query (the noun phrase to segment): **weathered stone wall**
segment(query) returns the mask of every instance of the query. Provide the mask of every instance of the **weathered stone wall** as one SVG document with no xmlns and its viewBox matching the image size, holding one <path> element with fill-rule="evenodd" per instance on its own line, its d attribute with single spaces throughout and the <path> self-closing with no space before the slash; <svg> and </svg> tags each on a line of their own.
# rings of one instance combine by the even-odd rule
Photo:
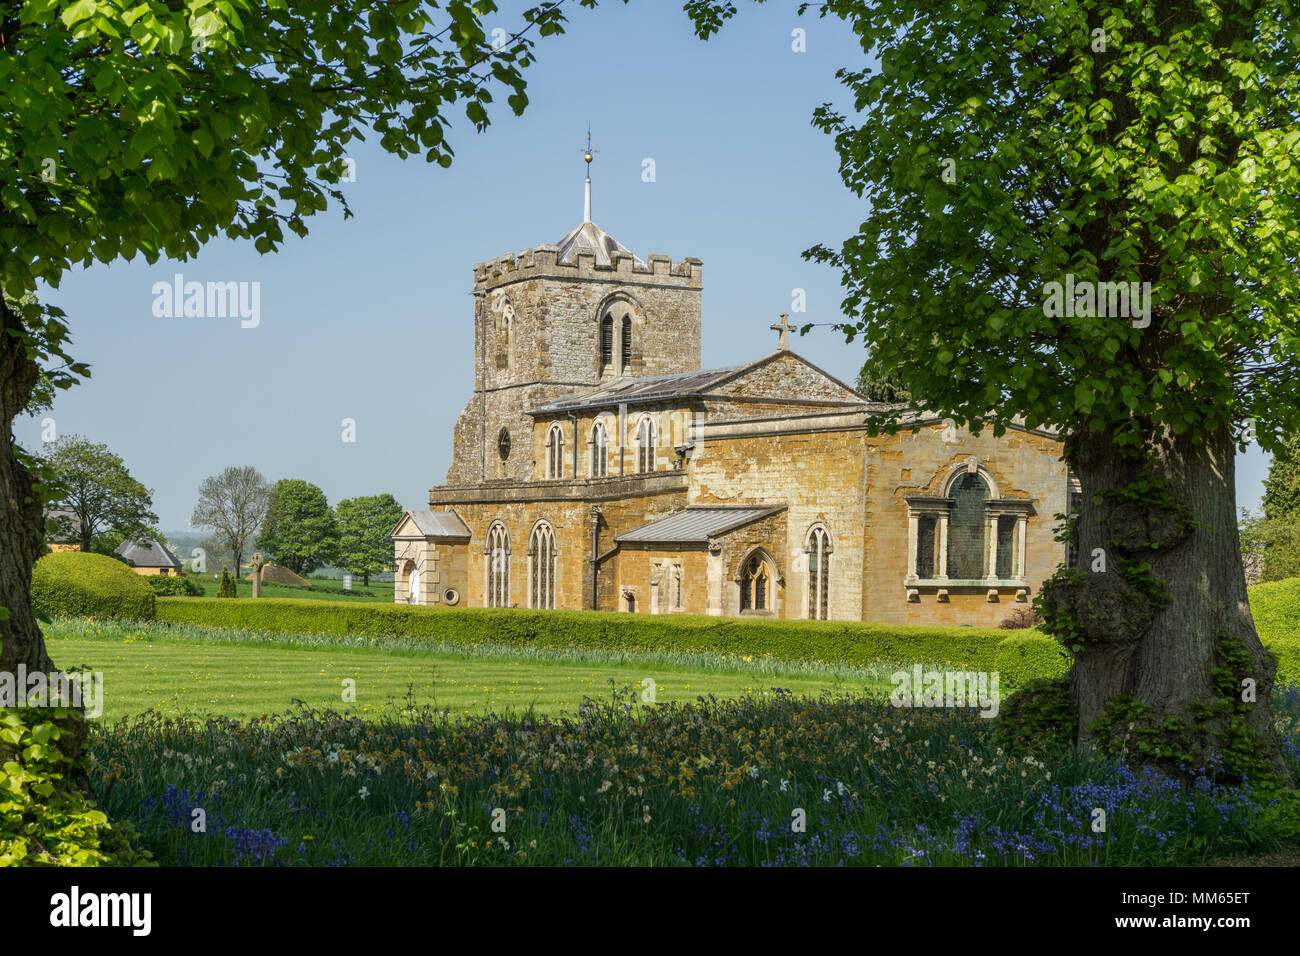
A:
<svg viewBox="0 0 1300 956">
<path fill-rule="evenodd" d="M 755 396 L 851 403 L 865 401 L 862 397 L 845 385 L 836 381 L 792 352 L 782 351 L 774 354 L 757 367 L 730 381 L 719 384 L 711 393 L 723 396 Z"/>
<path fill-rule="evenodd" d="M 635 595 L 635 612 L 640 613 L 674 613 L 709 614 L 708 564 L 710 555 L 703 549 L 683 549 L 679 547 L 663 550 L 629 546 L 619 551 L 614 562 L 615 570 L 611 577 L 610 589 L 618 598 L 609 605 L 610 609 L 626 610 L 626 592 Z M 671 606 L 667 588 L 661 583 L 658 602 L 652 599 L 652 567 L 656 561 L 679 564 L 682 570 L 681 607 Z"/>
</svg>

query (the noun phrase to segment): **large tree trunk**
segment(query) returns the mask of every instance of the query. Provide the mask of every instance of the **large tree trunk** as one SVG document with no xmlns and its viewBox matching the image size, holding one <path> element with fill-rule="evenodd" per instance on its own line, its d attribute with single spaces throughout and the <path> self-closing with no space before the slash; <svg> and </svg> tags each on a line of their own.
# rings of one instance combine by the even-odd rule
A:
<svg viewBox="0 0 1300 956">
<path fill-rule="evenodd" d="M 1233 435 L 1227 426 L 1206 439 L 1166 438 L 1142 462 L 1119 455 L 1110 434 L 1087 433 L 1067 442 L 1067 458 L 1083 488 L 1075 539 L 1079 556 L 1072 574 L 1045 587 L 1046 608 L 1072 624 L 1079 647 L 1071 677 L 1071 696 L 1078 709 L 1080 747 L 1124 753 L 1130 762 L 1153 765 L 1174 776 L 1188 776 L 1196 767 L 1213 766 L 1227 779 L 1287 773 L 1269 705 L 1276 664 L 1259 640 L 1250 613 L 1236 524 Z"/>
<path fill-rule="evenodd" d="M 31 607 L 31 570 L 42 549 L 43 508 L 32 476 L 15 455 L 11 424 L 28 402 L 38 378 L 38 366 L 27 356 L 23 342 L 10 333 L 22 331 L 19 318 L 0 297 L 0 420 L 6 431 L 6 440 L 0 455 L 0 605 L 8 610 L 8 618 L 0 622 L 0 671 L 12 673 L 20 663 L 30 670 L 51 671 L 53 667 Z"/>
</svg>

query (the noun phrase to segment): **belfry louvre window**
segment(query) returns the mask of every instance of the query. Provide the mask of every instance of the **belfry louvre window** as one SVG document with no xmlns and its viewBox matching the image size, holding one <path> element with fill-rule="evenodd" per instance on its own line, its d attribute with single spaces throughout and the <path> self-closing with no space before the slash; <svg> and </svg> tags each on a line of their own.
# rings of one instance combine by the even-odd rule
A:
<svg viewBox="0 0 1300 956">
<path fill-rule="evenodd" d="M 528 551 L 530 580 L 529 585 L 529 607 L 537 609 L 554 609 L 556 589 L 555 577 L 556 561 L 556 548 L 554 531 L 548 522 L 541 522 L 534 528 L 530 538 Z"/>
<path fill-rule="evenodd" d="M 613 361 L 614 318 L 610 315 L 605 315 L 601 321 L 600 326 L 599 351 L 599 365 L 601 374 L 608 370 Z"/>
<path fill-rule="evenodd" d="M 498 522 L 489 529 L 486 548 L 487 572 L 486 602 L 489 607 L 509 607 L 509 539 L 504 525 Z"/>
<path fill-rule="evenodd" d="M 831 545 L 829 535 L 825 528 L 815 527 L 810 533 L 807 544 L 808 572 L 808 618 L 818 620 L 828 620 L 829 604 L 828 598 Z"/>
<path fill-rule="evenodd" d="M 606 477 L 608 466 L 608 437 L 605 426 L 598 421 L 593 428 L 592 437 L 592 452 L 591 477 Z"/>
<path fill-rule="evenodd" d="M 655 430 L 653 422 L 649 417 L 643 417 L 638 425 L 637 438 L 637 472 L 650 472 L 655 470 Z"/>
<path fill-rule="evenodd" d="M 621 323 L 620 347 L 621 351 L 621 373 L 626 374 L 629 370 L 631 365 L 632 349 L 632 321 L 630 316 L 624 316 Z"/>
<path fill-rule="evenodd" d="M 564 440 L 562 430 L 558 424 L 551 426 L 548 432 L 546 446 L 546 478 L 551 479 L 564 478 Z"/>
<path fill-rule="evenodd" d="M 952 486 L 950 493 L 953 502 L 948 532 L 947 574 L 952 579 L 981 579 L 985 577 L 988 548 L 986 521 L 986 500 L 988 496 L 988 487 L 981 475 L 968 473 L 962 475 Z"/>
<path fill-rule="evenodd" d="M 771 574 L 766 560 L 758 553 L 747 560 L 741 575 L 740 588 L 740 611 L 767 611 L 770 607 L 770 596 Z"/>
</svg>

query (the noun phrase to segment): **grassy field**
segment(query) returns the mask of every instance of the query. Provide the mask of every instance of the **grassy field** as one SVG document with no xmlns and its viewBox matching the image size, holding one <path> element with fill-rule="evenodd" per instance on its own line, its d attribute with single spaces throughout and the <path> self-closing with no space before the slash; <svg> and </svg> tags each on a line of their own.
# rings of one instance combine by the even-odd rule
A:
<svg viewBox="0 0 1300 956">
<path fill-rule="evenodd" d="M 335 579 L 311 579 L 309 588 L 263 583 L 262 593 L 265 598 L 294 598 L 393 603 L 394 597 L 394 586 L 392 581 L 377 581 L 373 579 L 368 587 L 363 587 L 360 578 L 354 578 L 351 591 L 343 591 L 343 581 Z M 220 578 L 214 580 L 212 574 L 192 574 L 186 576 L 204 590 L 203 597 L 216 597 Z M 252 585 L 250 581 L 242 579 L 236 583 L 238 597 L 252 597 Z"/>
<path fill-rule="evenodd" d="M 518 648 L 478 648 L 473 651 L 397 641 L 377 646 L 373 641 L 312 643 L 271 636 L 193 627 L 60 621 L 46 630 L 50 654 L 64 667 L 104 673 L 104 721 L 154 709 L 167 714 L 218 715 L 240 718 L 287 711 L 302 704 L 360 716 L 373 716 L 407 706 L 430 706 L 457 714 L 533 710 L 541 715 L 576 711 L 584 696 L 609 698 L 614 689 L 653 680 L 656 702 L 689 701 L 703 694 L 721 697 L 770 694 L 772 686 L 814 696 L 825 690 L 884 695 L 891 687 L 884 668 L 829 668 L 709 655 L 637 655 L 624 652 L 544 652 L 521 656 Z M 355 702 L 343 701 L 344 679 L 355 680 Z"/>
</svg>

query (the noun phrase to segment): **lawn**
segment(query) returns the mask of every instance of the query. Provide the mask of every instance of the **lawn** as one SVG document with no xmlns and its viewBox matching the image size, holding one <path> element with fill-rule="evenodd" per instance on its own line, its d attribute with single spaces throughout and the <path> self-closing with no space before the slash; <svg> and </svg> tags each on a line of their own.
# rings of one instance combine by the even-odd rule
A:
<svg viewBox="0 0 1300 956">
<path fill-rule="evenodd" d="M 109 721 L 155 709 L 168 714 L 215 715 L 240 718 L 287 711 L 294 707 L 329 708 L 349 715 L 372 716 L 403 706 L 427 706 L 457 714 L 532 710 L 544 714 L 576 711 L 584 696 L 609 697 L 613 689 L 631 685 L 642 691 L 653 680 L 655 702 L 688 701 L 710 693 L 718 698 L 769 694 L 773 686 L 814 697 L 824 690 L 885 695 L 891 686 L 882 669 L 823 668 L 702 655 L 643 655 L 581 651 L 521 656 L 518 649 L 477 648 L 473 653 L 398 641 L 385 646 L 295 643 L 291 638 L 187 627 L 59 620 L 46 630 L 50 654 L 66 668 L 88 669 L 104 673 L 103 719 Z M 355 702 L 343 701 L 344 679 L 355 680 Z"/>
<path fill-rule="evenodd" d="M 270 598 L 293 598 L 393 603 L 394 599 L 394 586 L 392 581 L 372 581 L 368 588 L 362 585 L 360 578 L 354 578 L 351 591 L 344 591 L 342 580 L 311 578 L 309 587 L 303 587 L 263 583 L 262 596 Z M 186 577 L 203 589 L 203 597 L 216 597 L 219 584 L 219 574 L 216 580 L 211 574 L 190 573 Z M 252 597 L 252 582 L 242 578 L 236 582 L 237 597 Z"/>
</svg>

